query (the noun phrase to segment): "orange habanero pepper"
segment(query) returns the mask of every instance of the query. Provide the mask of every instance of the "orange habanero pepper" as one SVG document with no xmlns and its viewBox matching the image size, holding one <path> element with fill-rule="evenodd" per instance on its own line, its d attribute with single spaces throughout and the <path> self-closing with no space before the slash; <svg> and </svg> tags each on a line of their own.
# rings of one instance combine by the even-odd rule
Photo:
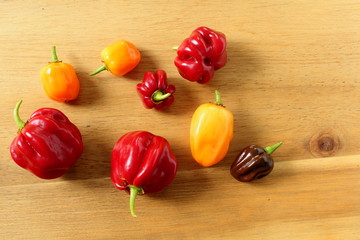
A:
<svg viewBox="0 0 360 240">
<path fill-rule="evenodd" d="M 56 53 L 56 48 L 54 45 L 52 48 L 52 62 L 42 68 L 40 73 L 42 85 L 45 92 L 49 98 L 59 102 L 71 101 L 77 98 L 79 93 L 80 87 L 80 83 L 77 77 L 75 70 L 71 64 L 65 63 L 59 60 Z"/>
<path fill-rule="evenodd" d="M 120 76 L 124 75 L 132 70 L 139 64 L 141 57 L 139 50 L 137 49 L 135 45 L 129 42 L 124 40 L 120 40 L 110 45 L 101 51 L 101 57 L 104 64 L 100 68 L 89 74 L 92 76 L 97 74 L 102 71 L 107 70 L 111 72 L 114 76 Z"/>
<path fill-rule="evenodd" d="M 190 145 L 193 158 L 201 165 L 205 167 L 211 166 L 222 160 L 228 152 L 229 146 L 233 136 L 233 114 L 222 105 L 220 95 L 218 91 L 215 91 L 216 97 L 215 103 L 206 103 L 199 106 L 194 113 L 192 117 L 190 131 Z"/>
</svg>

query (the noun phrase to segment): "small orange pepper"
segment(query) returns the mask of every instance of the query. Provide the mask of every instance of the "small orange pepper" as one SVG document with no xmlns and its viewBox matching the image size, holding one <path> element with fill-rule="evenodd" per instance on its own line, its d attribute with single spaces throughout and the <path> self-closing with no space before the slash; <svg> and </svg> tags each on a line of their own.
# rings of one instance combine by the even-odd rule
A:
<svg viewBox="0 0 360 240">
<path fill-rule="evenodd" d="M 106 70 L 110 71 L 113 75 L 118 76 L 122 76 L 134 69 L 140 62 L 141 56 L 139 51 L 134 44 L 124 40 L 120 40 L 110 45 L 101 51 L 101 57 L 104 64 L 100 68 L 89 74 L 92 76 L 97 74 L 102 71 Z"/>
<path fill-rule="evenodd" d="M 233 136 L 233 113 L 227 109 L 222 105 L 220 95 L 218 91 L 215 91 L 216 97 L 215 103 L 206 103 L 199 106 L 195 111 L 192 117 L 190 129 L 190 145 L 193 158 L 201 165 L 205 167 L 211 166 L 221 161 L 227 153 Z"/>
<path fill-rule="evenodd" d="M 77 77 L 75 70 L 71 64 L 65 63 L 59 60 L 56 53 L 56 48 L 54 45 L 52 48 L 52 62 L 42 68 L 40 73 L 42 85 L 45 92 L 49 98 L 59 102 L 71 101 L 77 98 L 79 93 L 80 87 L 80 83 Z"/>
</svg>

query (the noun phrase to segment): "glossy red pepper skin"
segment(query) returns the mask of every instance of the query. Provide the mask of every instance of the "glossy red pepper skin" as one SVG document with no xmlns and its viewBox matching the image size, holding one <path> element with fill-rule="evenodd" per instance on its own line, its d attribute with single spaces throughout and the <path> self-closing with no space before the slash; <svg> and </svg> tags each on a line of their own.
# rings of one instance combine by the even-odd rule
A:
<svg viewBox="0 0 360 240">
<path fill-rule="evenodd" d="M 65 174 L 76 162 L 83 152 L 83 145 L 81 133 L 77 127 L 59 110 L 51 108 L 40 108 L 32 114 L 27 122 L 23 122 L 24 126 L 19 128 L 19 132 L 12 142 L 10 148 L 10 152 L 13 159 L 19 166 L 28 170 L 40 178 L 45 179 L 52 179 L 57 178 Z M 21 103 L 21 101 L 17 104 L 17 110 Z"/>
<path fill-rule="evenodd" d="M 135 216 L 133 205 L 137 194 L 149 194 L 161 191 L 171 183 L 176 175 L 178 163 L 176 158 L 172 153 L 168 141 L 164 138 L 145 131 L 136 131 L 127 133 L 121 137 L 119 139 L 114 146 L 111 157 L 111 179 L 115 187 L 131 194 L 130 199 L 130 207 L 132 215 Z"/>
<path fill-rule="evenodd" d="M 224 34 L 206 27 L 199 27 L 193 31 L 189 38 L 185 39 L 179 47 L 177 51 L 177 56 L 175 59 L 174 63 L 182 77 L 190 81 L 196 81 L 202 84 L 208 83 L 212 79 L 215 70 L 217 70 L 225 66 L 227 62 L 226 42 L 226 38 Z"/>
<path fill-rule="evenodd" d="M 159 70 L 153 73 L 151 72 L 146 72 L 144 75 L 143 81 L 136 86 L 139 95 L 145 107 L 149 109 L 154 108 L 157 110 L 161 110 L 170 106 L 174 102 L 174 98 L 173 94 L 174 94 L 176 90 L 175 86 L 167 83 L 167 77 L 166 72 L 162 70 Z"/>
</svg>

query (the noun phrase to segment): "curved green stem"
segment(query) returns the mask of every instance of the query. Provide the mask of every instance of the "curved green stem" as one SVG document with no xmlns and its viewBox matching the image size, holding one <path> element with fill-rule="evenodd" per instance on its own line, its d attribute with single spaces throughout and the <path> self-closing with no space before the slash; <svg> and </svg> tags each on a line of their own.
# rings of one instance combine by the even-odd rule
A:
<svg viewBox="0 0 360 240">
<path fill-rule="evenodd" d="M 222 105 L 221 97 L 219 91 L 217 90 L 215 90 L 215 104 Z"/>
<path fill-rule="evenodd" d="M 90 72 L 90 76 L 93 76 L 105 70 L 107 70 L 107 68 L 105 64 L 103 64 L 103 65 L 91 73 Z"/>
<path fill-rule="evenodd" d="M 131 214 L 133 217 L 137 217 L 135 213 L 135 203 L 136 197 L 139 193 L 143 193 L 143 192 L 142 188 L 130 185 L 128 186 L 130 189 L 130 208 Z"/>
<path fill-rule="evenodd" d="M 266 153 L 270 155 L 279 147 L 284 143 L 280 142 L 271 146 L 269 146 L 265 148 L 264 149 Z"/>
<path fill-rule="evenodd" d="M 18 101 L 14 109 L 13 113 L 14 119 L 16 123 L 19 128 L 20 131 L 26 124 L 26 122 L 25 122 L 20 119 L 19 112 L 19 108 L 22 102 L 22 100 L 21 100 L 19 101 Z"/>
<path fill-rule="evenodd" d="M 160 102 L 164 100 L 170 96 L 171 96 L 171 93 L 169 93 L 163 94 L 165 93 L 161 90 L 159 90 L 155 91 L 152 95 L 152 100 L 155 102 Z"/>
<path fill-rule="evenodd" d="M 52 46 L 52 62 L 59 62 L 59 60 L 56 53 L 56 46 Z"/>
</svg>

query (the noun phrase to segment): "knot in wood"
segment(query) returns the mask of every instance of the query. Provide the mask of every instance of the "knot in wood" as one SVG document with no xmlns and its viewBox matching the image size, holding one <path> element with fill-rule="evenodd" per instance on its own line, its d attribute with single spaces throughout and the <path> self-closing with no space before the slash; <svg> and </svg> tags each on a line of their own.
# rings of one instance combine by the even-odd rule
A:
<svg viewBox="0 0 360 240">
<path fill-rule="evenodd" d="M 315 134 L 311 139 L 309 144 L 310 150 L 311 153 L 316 156 L 321 157 L 328 157 L 334 155 L 338 150 L 340 145 L 339 138 L 328 133 L 322 133 L 318 134 Z"/>
<path fill-rule="evenodd" d="M 326 136 L 323 137 L 319 139 L 318 140 L 318 147 L 320 151 L 325 152 L 329 152 L 333 151 L 333 150 L 335 147 L 335 142 L 333 138 Z"/>
</svg>

